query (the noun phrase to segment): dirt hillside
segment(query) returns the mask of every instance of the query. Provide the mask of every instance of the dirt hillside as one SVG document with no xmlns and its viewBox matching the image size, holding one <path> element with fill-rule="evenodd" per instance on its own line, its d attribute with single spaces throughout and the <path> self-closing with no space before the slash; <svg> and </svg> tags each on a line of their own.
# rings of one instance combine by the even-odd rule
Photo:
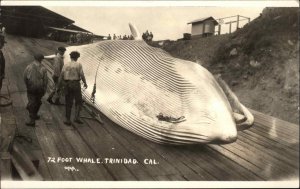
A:
<svg viewBox="0 0 300 189">
<path fill-rule="evenodd" d="M 295 123 L 299 124 L 299 24 L 299 8 L 265 8 L 259 17 L 235 32 L 231 34 L 184 41 L 175 41 L 153 42 L 153 46 L 161 47 L 176 57 L 197 62 L 205 67 L 214 74 L 220 73 L 224 79 L 230 86 L 240 99 L 240 101 L 248 107 L 275 117 Z"/>
</svg>

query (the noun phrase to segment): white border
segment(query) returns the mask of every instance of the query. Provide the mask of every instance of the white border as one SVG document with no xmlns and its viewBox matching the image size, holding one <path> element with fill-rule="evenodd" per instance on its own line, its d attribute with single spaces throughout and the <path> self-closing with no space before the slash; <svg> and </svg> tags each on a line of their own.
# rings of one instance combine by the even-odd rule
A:
<svg viewBox="0 0 300 189">
<path fill-rule="evenodd" d="M 171 188 L 169 187 L 176 188 L 216 188 L 220 187 L 225 188 L 243 188 L 247 187 L 254 188 L 299 188 L 299 180 L 293 181 L 255 181 L 247 182 L 242 181 L 238 182 L 232 181 L 133 181 L 72 181 L 43 181 L 39 182 L 35 181 L 1 181 L 1 188 L 16 188 L 16 186 L 20 186 L 22 188 L 84 188 Z"/>
<path fill-rule="evenodd" d="M 256 188 L 299 188 L 299 177 L 297 180 L 287 181 L 237 181 L 193 181 L 40 181 L 5 181 L 1 180 L 1 188 L 171 188 L 226 188 L 243 188 L 247 187 Z M 265 0 L 257 1 L 82 1 L 23 1 L 1 0 L 1 5 L 19 5 L 24 6 L 29 5 L 52 6 L 90 6 L 113 7 L 111 6 L 120 7 L 145 7 L 168 6 L 172 7 L 179 6 L 199 6 L 231 7 L 299 7 L 299 1 L 295 0 L 275 0 L 263 1 Z"/>
<path fill-rule="evenodd" d="M 299 7 L 299 1 L 295 0 L 273 0 L 265 1 L 263 0 L 259 1 L 255 0 L 251 1 L 236 1 L 237 0 L 225 1 L 216 0 L 214 1 L 201 1 L 203 0 L 197 1 L 82 1 L 51 1 L 22 1 L 2 0 L 1 5 L 37 5 L 46 6 L 44 5 L 51 6 L 100 6 L 104 7 L 117 6 L 125 6 L 144 7 L 167 6 L 211 6 L 234 7 L 264 7 L 268 6 L 277 7 Z"/>
</svg>

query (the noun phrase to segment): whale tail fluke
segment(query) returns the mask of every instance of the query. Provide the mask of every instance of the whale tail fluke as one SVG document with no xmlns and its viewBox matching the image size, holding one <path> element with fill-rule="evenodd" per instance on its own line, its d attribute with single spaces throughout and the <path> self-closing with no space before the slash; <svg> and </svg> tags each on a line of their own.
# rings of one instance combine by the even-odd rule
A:
<svg viewBox="0 0 300 189">
<path fill-rule="evenodd" d="M 130 26 L 131 33 L 135 40 L 142 40 L 142 38 L 139 32 L 134 24 L 129 23 L 129 28 Z"/>
</svg>

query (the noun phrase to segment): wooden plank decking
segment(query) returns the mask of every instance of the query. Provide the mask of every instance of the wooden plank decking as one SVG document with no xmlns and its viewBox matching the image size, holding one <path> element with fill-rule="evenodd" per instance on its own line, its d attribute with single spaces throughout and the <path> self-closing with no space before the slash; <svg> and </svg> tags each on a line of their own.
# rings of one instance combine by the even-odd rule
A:
<svg viewBox="0 0 300 189">
<path fill-rule="evenodd" d="M 138 180 L 149 181 L 154 180 L 175 181 L 229 181 L 233 180 L 238 181 L 284 180 L 299 179 L 299 126 L 260 113 L 253 110 L 255 118 L 255 125 L 248 130 L 239 132 L 237 143 L 223 145 L 164 146 L 148 141 L 118 126 L 101 113 L 104 124 L 100 124 L 96 120 L 84 119 L 84 124 L 68 127 L 63 124 L 64 112 L 64 107 L 49 105 L 43 98 L 43 104 L 40 111 L 41 117 L 35 128 L 25 126 L 25 121 L 27 117 L 27 112 L 25 108 L 27 102 L 26 91 L 22 78 L 23 70 L 32 60 L 31 52 L 40 52 L 44 54 L 51 54 L 57 46 L 62 45 L 56 42 L 12 36 L 7 36 L 4 51 L 7 63 L 6 76 L 3 93 L 11 97 L 13 105 L 5 108 L 1 107 L 0 111 L 2 123 L 1 128 L 1 136 L 12 135 L 12 128 L 16 127 L 17 133 L 32 138 L 32 143 L 19 139 L 15 142 L 21 143 L 33 160 L 39 160 L 38 170 L 45 180 L 88 180 L 107 181 L 114 180 L 133 181 Z M 97 158 L 136 159 L 139 163 L 135 164 L 117 163 L 104 163 L 100 164 L 84 163 L 76 163 L 75 157 Z M 6 161 L 5 154 L 8 150 L 4 142 L 1 146 L 1 167 L 8 169 L 0 172 L 9 173 L 9 165 Z M 73 158 L 71 162 L 55 163 L 48 162 L 49 157 Z M 144 164 L 145 159 L 155 160 L 156 164 Z M 64 167 L 75 167 L 76 171 L 69 171 Z M 86 116 L 91 116 L 86 112 L 82 112 Z M 12 179 L 7 177 L 1 177 L 7 179 Z"/>
</svg>

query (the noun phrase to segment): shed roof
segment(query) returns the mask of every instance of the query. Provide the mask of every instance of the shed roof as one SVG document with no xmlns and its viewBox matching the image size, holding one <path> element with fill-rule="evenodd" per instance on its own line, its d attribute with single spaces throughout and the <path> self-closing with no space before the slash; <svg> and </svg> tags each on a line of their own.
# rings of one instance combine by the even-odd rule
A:
<svg viewBox="0 0 300 189">
<path fill-rule="evenodd" d="M 59 27 L 65 26 L 74 23 L 74 21 L 61 15 L 54 12 L 41 6 L 1 6 L 2 12 L 2 16 L 3 22 L 9 24 L 11 21 L 20 20 L 32 22 L 39 22 L 43 23 L 43 25 Z"/>
<path fill-rule="evenodd" d="M 78 26 L 74 24 L 67 26 L 66 29 L 75 30 L 89 33 L 93 33 L 89 31 Z"/>
<path fill-rule="evenodd" d="M 201 23 L 207 20 L 212 20 L 215 25 L 219 24 L 218 23 L 212 16 L 208 17 L 207 17 L 199 19 L 194 20 L 186 24 L 190 24 Z"/>
<path fill-rule="evenodd" d="M 92 32 L 88 32 L 75 30 L 63 28 L 51 27 L 47 27 L 54 30 L 66 32 L 73 33 L 90 33 Z"/>
<path fill-rule="evenodd" d="M 87 31 L 88 30 L 82 31 L 76 30 L 64 28 L 50 27 L 47 28 L 52 29 L 54 30 L 66 32 L 71 33 L 84 33 L 93 34 L 93 37 L 97 37 L 102 38 L 105 36 L 100 35 L 96 35 L 91 32 Z"/>
</svg>

